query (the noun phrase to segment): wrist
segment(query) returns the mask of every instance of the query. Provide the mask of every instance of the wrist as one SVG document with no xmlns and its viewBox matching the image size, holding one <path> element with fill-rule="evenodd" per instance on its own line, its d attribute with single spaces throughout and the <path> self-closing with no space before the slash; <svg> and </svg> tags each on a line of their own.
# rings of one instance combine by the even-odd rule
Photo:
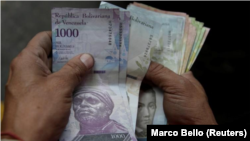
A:
<svg viewBox="0 0 250 141">
<path fill-rule="evenodd" d="M 12 122 L 8 119 L 12 119 L 5 116 L 7 115 L 5 115 L 2 121 L 1 137 L 1 139 L 9 139 L 14 140 L 23 141 L 23 138 L 22 133 L 21 135 L 18 131 L 18 129 L 13 128 L 15 127 L 14 124 L 16 122 Z M 15 120 L 12 120 L 13 121 Z"/>
<path fill-rule="evenodd" d="M 28 126 L 30 122 L 24 122 L 20 120 L 24 118 L 21 118 L 17 116 L 13 116 L 18 114 L 12 112 L 16 110 L 11 110 L 14 109 L 18 109 L 14 107 L 14 108 L 9 106 L 8 108 L 6 105 L 6 108 L 12 109 L 10 110 L 5 110 L 4 116 L 3 117 L 2 124 L 1 135 L 3 139 L 15 139 L 19 141 L 29 141 L 29 139 L 32 134 L 31 132 L 33 131 L 32 128 L 27 128 L 27 124 Z M 14 106 L 13 104 L 12 106 Z"/>
<path fill-rule="evenodd" d="M 16 140 L 16 139 L 9 135 L 1 135 L 1 139 L 11 139 Z"/>
</svg>

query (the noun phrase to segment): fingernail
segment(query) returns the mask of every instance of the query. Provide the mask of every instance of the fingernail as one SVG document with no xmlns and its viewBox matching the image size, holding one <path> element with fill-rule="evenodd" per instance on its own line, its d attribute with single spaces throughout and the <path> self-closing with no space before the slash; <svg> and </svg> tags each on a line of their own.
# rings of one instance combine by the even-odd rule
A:
<svg viewBox="0 0 250 141">
<path fill-rule="evenodd" d="M 94 62 L 93 57 L 89 54 L 83 54 L 80 58 L 80 59 L 87 68 L 88 69 L 92 68 L 94 64 Z"/>
</svg>

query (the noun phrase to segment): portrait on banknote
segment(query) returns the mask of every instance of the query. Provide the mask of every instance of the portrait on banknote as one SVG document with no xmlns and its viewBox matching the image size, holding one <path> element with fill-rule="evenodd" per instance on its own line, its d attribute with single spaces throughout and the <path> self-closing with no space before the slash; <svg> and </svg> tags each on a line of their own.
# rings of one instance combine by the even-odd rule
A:
<svg viewBox="0 0 250 141">
<path fill-rule="evenodd" d="M 135 132 L 137 137 L 147 137 L 147 125 L 149 125 L 153 124 L 153 121 L 155 114 L 157 106 L 156 105 L 157 101 L 156 100 L 156 94 L 154 90 L 150 85 L 146 84 L 143 83 L 141 86 L 139 96 L 138 110 L 137 117 L 136 128 L 136 132 Z"/>
<path fill-rule="evenodd" d="M 75 113 L 75 119 L 79 122 L 80 126 L 80 130 L 76 136 L 80 136 L 88 134 L 100 134 L 119 133 L 126 133 L 128 132 L 126 128 L 115 120 L 110 119 L 110 115 L 111 115 L 114 108 L 114 104 L 113 101 L 107 91 L 96 88 L 87 88 L 83 87 L 76 92 L 73 99 L 73 109 Z"/>
</svg>

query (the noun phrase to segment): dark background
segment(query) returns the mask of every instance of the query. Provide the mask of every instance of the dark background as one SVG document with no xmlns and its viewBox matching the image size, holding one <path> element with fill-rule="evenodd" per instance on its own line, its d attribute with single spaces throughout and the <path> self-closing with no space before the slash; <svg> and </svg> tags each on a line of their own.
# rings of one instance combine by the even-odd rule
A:
<svg viewBox="0 0 250 141">
<path fill-rule="evenodd" d="M 192 17 L 196 17 L 197 20 L 205 23 L 205 26 L 211 28 L 211 30 L 203 47 L 192 69 L 195 76 L 201 83 L 206 91 L 209 101 L 211 107 L 219 124 L 246 124 L 250 125 L 249 84 L 249 57 L 250 39 L 249 35 L 250 19 L 250 2 L 141 2 L 163 10 L 184 12 L 188 14 Z M 1 73 L 1 99 L 4 100 L 4 87 L 7 81 L 10 62 L 27 44 L 30 39 L 38 32 L 46 30 L 51 30 L 51 19 L 50 11 L 52 7 L 68 7 L 91 8 L 98 8 L 100 2 L 5 2 L 1 1 L 1 18 L 1 30 L 2 34 L 1 39 L 2 44 L 1 47 L 1 61 L 2 66 Z M 109 2 L 124 8 L 131 2 Z"/>
</svg>

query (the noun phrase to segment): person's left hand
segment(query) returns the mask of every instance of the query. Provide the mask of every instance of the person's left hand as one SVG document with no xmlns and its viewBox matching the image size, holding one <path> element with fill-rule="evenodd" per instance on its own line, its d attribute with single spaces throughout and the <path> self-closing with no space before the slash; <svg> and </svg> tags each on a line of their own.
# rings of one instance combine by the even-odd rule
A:
<svg viewBox="0 0 250 141">
<path fill-rule="evenodd" d="M 90 54 L 80 54 L 72 59 L 59 71 L 55 73 L 51 73 L 51 58 L 48 57 L 51 52 L 51 32 L 42 32 L 36 35 L 15 59 L 11 63 L 8 81 L 6 85 L 4 117 L 2 123 L 2 132 L 12 132 L 21 138 L 26 141 L 53 141 L 58 140 L 68 121 L 72 99 L 71 95 L 75 87 L 82 81 L 82 77 L 93 67 L 94 61 Z"/>
</svg>

